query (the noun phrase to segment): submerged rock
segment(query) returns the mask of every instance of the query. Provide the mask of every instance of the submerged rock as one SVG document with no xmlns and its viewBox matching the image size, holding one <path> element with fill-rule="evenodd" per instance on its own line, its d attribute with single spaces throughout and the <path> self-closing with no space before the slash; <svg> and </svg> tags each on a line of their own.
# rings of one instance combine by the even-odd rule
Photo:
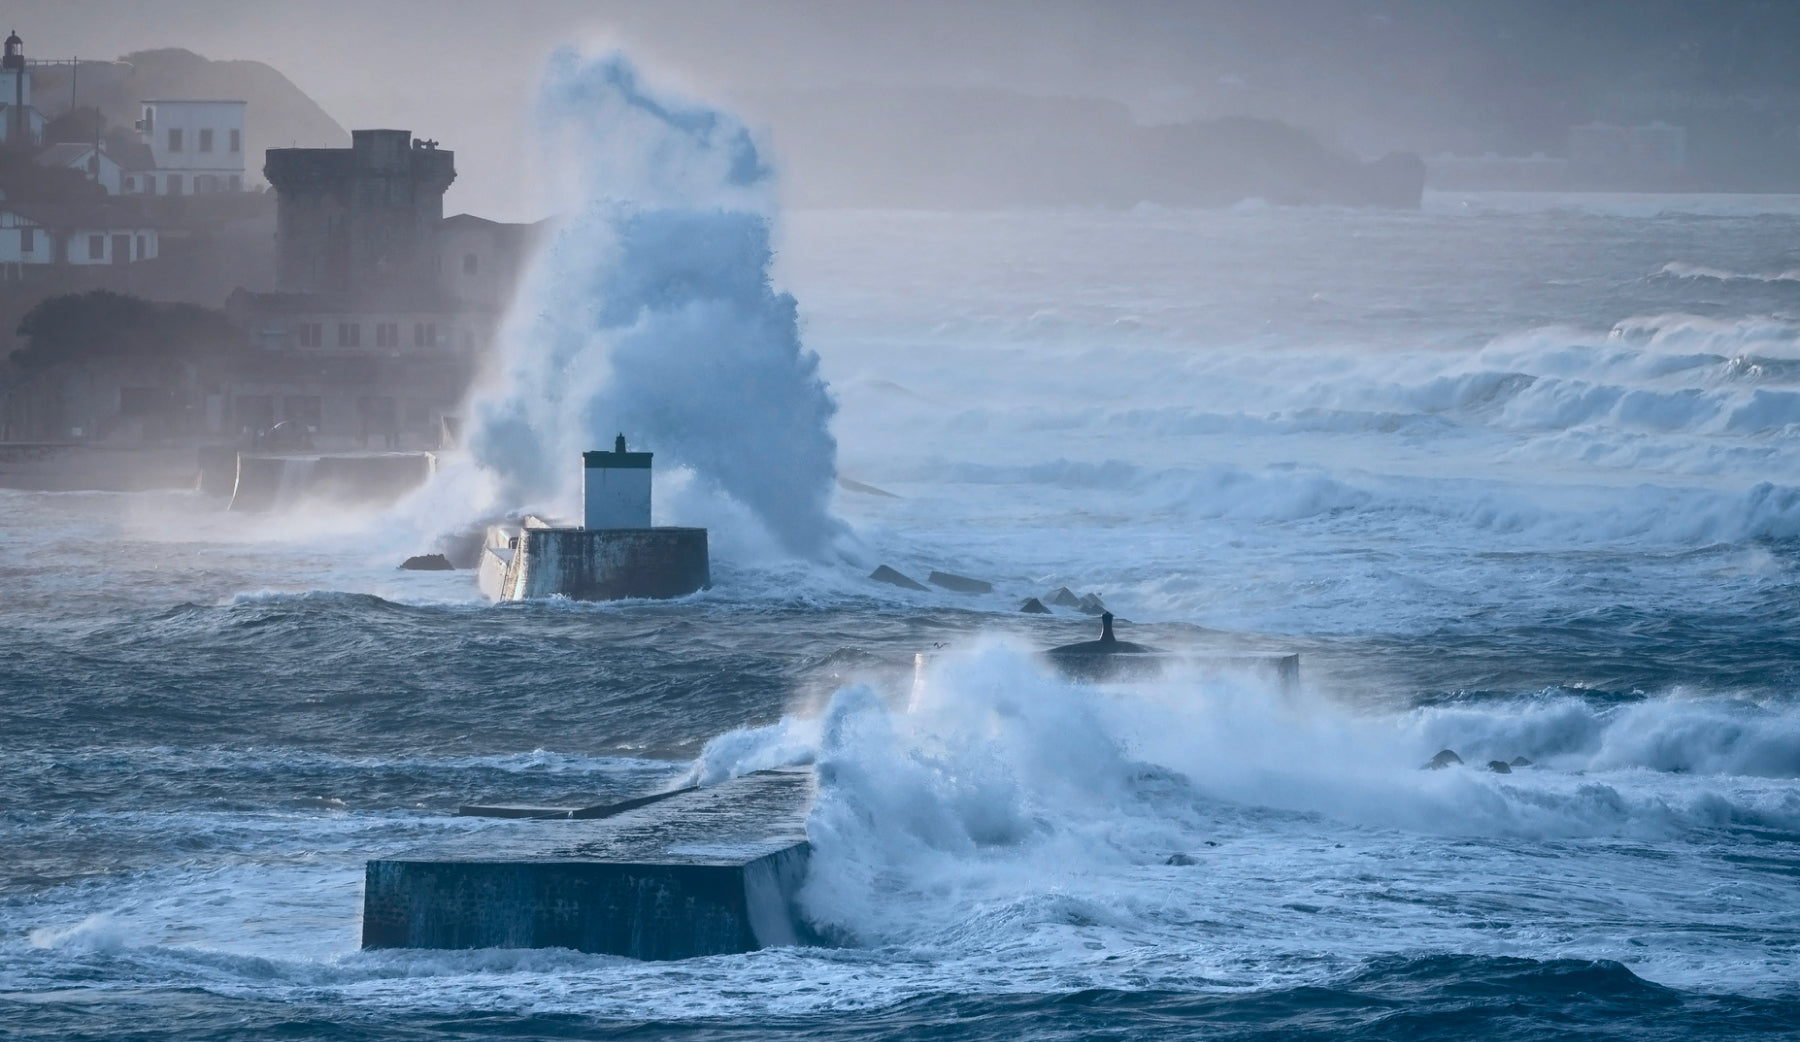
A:
<svg viewBox="0 0 1800 1042">
<path fill-rule="evenodd" d="M 1526 767 L 1534 765 L 1533 761 L 1520 755 L 1511 761 L 1511 767 Z"/>
<path fill-rule="evenodd" d="M 1429 761 L 1421 766 L 1421 769 L 1432 770 L 1444 769 L 1449 766 L 1462 764 L 1463 760 L 1453 750 L 1445 749 L 1439 752 Z"/>
<path fill-rule="evenodd" d="M 1051 614 L 1050 609 L 1045 606 L 1039 599 L 1034 597 L 1026 599 L 1018 610 L 1023 613 L 1034 614 Z"/>
<path fill-rule="evenodd" d="M 1066 587 L 1060 587 L 1047 594 L 1043 600 L 1046 604 L 1057 607 L 1064 607 L 1075 608 L 1080 606 L 1082 600 Z"/>
<path fill-rule="evenodd" d="M 1051 649 L 1046 653 L 1056 658 L 1145 654 L 1156 654 L 1158 649 L 1117 639 L 1113 630 L 1114 616 L 1109 612 L 1101 614 L 1102 632 L 1100 638 L 1096 640 L 1065 645 Z"/>
<path fill-rule="evenodd" d="M 1102 633 L 1098 640 L 1059 646 L 1043 653 L 1046 660 L 1060 672 L 1071 678 L 1098 681 L 1122 678 L 1156 676 L 1164 666 L 1167 656 L 1159 649 L 1117 639 L 1113 631 L 1113 617 L 1110 612 L 1101 615 Z"/>
<path fill-rule="evenodd" d="M 1505 761 L 1496 759 L 1491 761 L 1487 764 L 1487 770 L 1495 773 L 1506 774 L 1512 773 L 1512 767 Z"/>
<path fill-rule="evenodd" d="M 882 565 L 869 575 L 869 579 L 907 589 L 918 591 L 927 591 L 927 587 L 886 565 Z"/>
<path fill-rule="evenodd" d="M 890 498 L 902 498 L 895 494 L 871 485 L 850 479 L 840 475 L 837 479 L 837 485 L 845 490 L 874 496 Z"/>
<path fill-rule="evenodd" d="M 404 570 L 418 570 L 433 571 L 454 570 L 454 567 L 444 553 L 435 553 L 409 557 L 397 567 Z"/>
<path fill-rule="evenodd" d="M 1176 853 L 1171 855 L 1166 859 L 1165 864 L 1173 866 L 1193 866 L 1199 863 L 1197 859 L 1192 856 L 1185 853 Z"/>
<path fill-rule="evenodd" d="M 1107 610 L 1100 599 L 1096 594 L 1089 593 L 1081 597 L 1077 604 L 1078 609 L 1089 615 L 1101 615 L 1106 614 Z"/>
</svg>

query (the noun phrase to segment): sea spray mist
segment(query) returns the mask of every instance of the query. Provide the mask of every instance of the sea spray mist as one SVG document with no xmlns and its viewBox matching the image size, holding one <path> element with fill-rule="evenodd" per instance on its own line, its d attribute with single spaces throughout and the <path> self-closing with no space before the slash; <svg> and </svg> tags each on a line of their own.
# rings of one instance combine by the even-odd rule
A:
<svg viewBox="0 0 1800 1042">
<path fill-rule="evenodd" d="M 726 501 L 697 509 L 758 523 L 785 553 L 817 557 L 843 528 L 829 513 L 837 447 L 829 427 L 836 406 L 818 371 L 818 356 L 801 344 L 796 301 L 770 285 L 773 174 L 743 124 L 724 112 L 650 91 L 622 54 L 588 58 L 565 49 L 552 59 L 539 99 L 539 121 L 558 179 L 562 214 L 522 286 L 497 348 L 497 380 L 473 402 L 469 446 L 478 465 L 498 476 L 496 510 L 560 504 L 572 499 L 577 454 L 625 432 L 633 444 L 656 451 L 658 464 L 689 472 L 698 495 Z"/>
</svg>

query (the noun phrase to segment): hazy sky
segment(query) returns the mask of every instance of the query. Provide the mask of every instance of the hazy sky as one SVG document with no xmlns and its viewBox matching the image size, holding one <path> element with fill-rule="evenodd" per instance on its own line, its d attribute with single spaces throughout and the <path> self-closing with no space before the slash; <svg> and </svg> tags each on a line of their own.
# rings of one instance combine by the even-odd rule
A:
<svg viewBox="0 0 1800 1042">
<path fill-rule="evenodd" d="M 531 156 L 529 102 L 546 56 L 558 46 L 625 48 L 653 83 L 755 112 L 770 97 L 745 92 L 816 89 L 850 84 L 1002 87 L 1030 95 L 1111 98 L 1148 123 L 1231 114 L 1283 119 L 1368 158 L 1392 149 L 1517 154 L 1559 149 L 1569 127 L 1596 118 L 1691 123 L 1693 155 L 1735 162 L 1736 146 L 1790 140 L 1800 89 L 1791 55 L 1800 42 L 1800 4 L 1763 0 L 1088 0 L 298 0 L 29 0 L 3 9 L 32 56 L 112 58 L 136 50 L 179 45 L 214 59 L 259 59 L 282 71 L 345 127 L 402 127 L 456 150 L 459 175 L 446 207 L 515 220 L 540 216 L 542 208 L 521 184 Z M 812 129 L 805 104 L 774 104 L 776 164 L 781 165 L 781 127 Z M 1761 156 L 1771 168 L 1787 169 L 1791 155 Z"/>
<path fill-rule="evenodd" d="M 530 95 L 546 55 L 558 46 L 624 46 L 657 81 L 715 98 L 738 90 L 821 87 L 850 82 L 1003 85 L 1034 93 L 1109 96 L 1127 102 L 1147 117 L 1182 117 L 1194 106 L 1194 82 L 1230 82 L 1231 70 L 1197 69 L 1191 57 L 1216 28 L 1194 3 L 1145 2 L 1114 4 L 1072 0 L 871 3 L 854 0 L 554 0 L 402 2 L 395 0 L 310 0 L 280 5 L 240 0 L 39 0 L 8 5 L 4 17 L 23 36 L 29 56 L 114 58 L 135 50 L 179 45 L 213 59 L 261 59 L 283 72 L 345 127 L 404 127 L 458 151 L 459 180 L 445 201 L 449 212 L 472 210 L 508 219 L 534 216 L 532 203 L 514 191 L 529 147 Z"/>
</svg>

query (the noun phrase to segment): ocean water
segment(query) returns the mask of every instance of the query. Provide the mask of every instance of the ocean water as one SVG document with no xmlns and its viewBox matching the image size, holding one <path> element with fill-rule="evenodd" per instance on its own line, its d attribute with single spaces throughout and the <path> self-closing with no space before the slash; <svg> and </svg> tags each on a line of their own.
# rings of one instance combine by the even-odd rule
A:
<svg viewBox="0 0 1800 1042">
<path fill-rule="evenodd" d="M 487 605 L 466 573 L 400 573 L 396 561 L 429 545 L 418 503 L 384 516 L 232 517 L 196 494 L 0 493 L 0 1036 L 25 1039 L 396 1038 L 1792 1038 L 1800 996 L 1800 199 L 1435 195 L 1418 214 L 1246 207 L 1219 212 L 799 213 L 775 225 L 774 284 L 798 301 L 798 330 L 835 397 L 840 539 L 827 554 L 797 560 L 690 468 L 658 472 L 658 520 L 712 525 L 715 588 L 677 603 Z M 792 761 L 822 766 L 804 913 L 829 944 L 656 965 L 563 951 L 359 951 L 362 863 L 483 822 L 451 816 L 462 801 L 593 802 Z M 1257 676 L 1179 670 L 1160 680 L 1096 686 L 1050 675 L 1031 652 L 1092 635 L 1088 617 L 1018 615 L 1019 602 L 1059 586 L 1104 597 L 1127 640 L 1196 651 L 1297 651 L 1300 688 L 1285 693 Z M 991 579 L 995 594 L 913 593 L 865 581 L 875 563 Z M 1444 747 L 1465 765 L 1420 771 Z"/>
</svg>

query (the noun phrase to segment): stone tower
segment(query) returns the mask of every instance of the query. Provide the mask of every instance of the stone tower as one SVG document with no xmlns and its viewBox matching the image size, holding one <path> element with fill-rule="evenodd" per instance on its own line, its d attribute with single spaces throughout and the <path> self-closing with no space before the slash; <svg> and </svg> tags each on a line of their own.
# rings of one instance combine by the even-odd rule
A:
<svg viewBox="0 0 1800 1042">
<path fill-rule="evenodd" d="M 422 299 L 433 293 L 438 267 L 437 233 L 442 217 L 442 197 L 455 178 L 453 152 L 436 148 L 436 142 L 415 140 L 407 130 L 355 130 L 350 149 L 292 148 L 267 150 L 264 175 L 277 193 L 277 277 L 283 292 L 355 295 L 396 299 Z"/>
</svg>

